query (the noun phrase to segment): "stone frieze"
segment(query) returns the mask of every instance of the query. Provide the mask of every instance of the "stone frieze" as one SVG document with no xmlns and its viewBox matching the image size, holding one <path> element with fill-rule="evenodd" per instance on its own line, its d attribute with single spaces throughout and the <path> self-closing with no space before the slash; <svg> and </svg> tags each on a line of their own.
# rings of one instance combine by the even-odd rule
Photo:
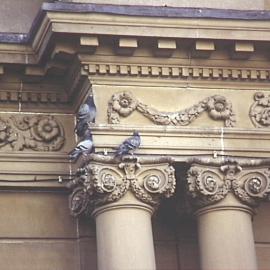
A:
<svg viewBox="0 0 270 270">
<path fill-rule="evenodd" d="M 174 112 L 166 112 L 160 111 L 156 109 L 149 105 L 144 104 L 134 97 L 132 93 L 126 91 L 114 94 L 109 101 L 107 115 L 108 113 L 108 122 L 112 124 L 116 124 L 120 123 L 120 117 L 126 117 L 136 110 L 137 111 L 142 114 L 149 119 L 154 123 L 158 125 L 165 125 L 186 126 L 188 125 L 200 116 L 203 112 L 207 112 L 210 118 L 214 120 L 219 120 L 224 121 L 224 127 L 235 127 L 235 115 L 233 111 L 231 102 L 227 100 L 224 96 L 216 95 L 208 97 L 196 104 L 189 108 L 180 111 Z"/>
</svg>

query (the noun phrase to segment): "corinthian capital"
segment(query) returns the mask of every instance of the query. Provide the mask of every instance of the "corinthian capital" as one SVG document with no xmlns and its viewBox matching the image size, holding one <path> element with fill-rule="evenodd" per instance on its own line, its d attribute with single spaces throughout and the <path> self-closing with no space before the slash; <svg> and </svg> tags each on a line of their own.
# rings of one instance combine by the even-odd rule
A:
<svg viewBox="0 0 270 270">
<path fill-rule="evenodd" d="M 228 160 L 214 163 L 207 162 L 193 163 L 188 172 L 187 181 L 187 188 L 193 205 L 198 208 L 219 202 L 226 197 L 229 192 L 233 194 L 238 199 L 243 203 L 249 206 L 257 206 L 260 201 L 269 199 L 270 193 L 270 169 L 263 162 L 243 161 Z"/>
<path fill-rule="evenodd" d="M 69 199 L 69 205 L 72 215 L 77 216 L 81 214 L 90 214 L 96 207 L 119 201 L 122 198 L 129 192 L 130 192 L 140 201 L 154 207 L 158 205 L 161 197 L 170 197 L 174 193 L 176 181 L 174 174 L 174 169 L 170 164 L 172 160 L 166 157 L 150 158 L 145 157 L 141 158 L 130 156 L 126 156 L 119 164 L 113 157 L 91 154 L 88 161 L 82 168 L 78 169 L 76 176 L 68 185 L 73 191 Z"/>
</svg>

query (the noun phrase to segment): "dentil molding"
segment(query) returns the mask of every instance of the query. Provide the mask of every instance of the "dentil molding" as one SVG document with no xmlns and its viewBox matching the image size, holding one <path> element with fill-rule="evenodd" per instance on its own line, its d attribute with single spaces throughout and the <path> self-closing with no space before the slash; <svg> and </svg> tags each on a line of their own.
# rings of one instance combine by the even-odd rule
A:
<svg viewBox="0 0 270 270">
<path fill-rule="evenodd" d="M 82 70 L 89 76 L 97 75 L 124 76 L 148 78 L 160 78 L 183 79 L 191 78 L 195 80 L 201 79 L 202 80 L 218 81 L 216 80 L 226 81 L 230 80 L 233 81 L 246 82 L 244 81 L 252 82 L 256 81 L 263 82 L 269 82 L 270 77 L 270 73 L 268 69 L 264 68 L 224 67 L 206 66 L 187 66 L 165 65 L 146 64 L 142 65 L 121 63 L 114 63 L 110 64 L 106 63 L 97 63 L 83 64 Z"/>
</svg>

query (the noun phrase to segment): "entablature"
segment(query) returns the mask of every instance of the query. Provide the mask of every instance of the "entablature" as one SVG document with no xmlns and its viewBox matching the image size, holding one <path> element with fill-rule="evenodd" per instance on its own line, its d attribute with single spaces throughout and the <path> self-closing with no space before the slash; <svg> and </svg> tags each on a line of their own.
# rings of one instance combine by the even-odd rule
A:
<svg viewBox="0 0 270 270">
<path fill-rule="evenodd" d="M 70 138 L 71 144 L 65 143 L 60 153 L 67 174 L 69 164 L 66 153 L 74 146 L 74 115 L 89 93 L 93 94 L 97 109 L 96 123 L 91 125 L 97 152 L 112 152 L 117 145 L 134 130 L 141 132 L 143 144 L 138 151 L 139 155 L 166 155 L 173 156 L 177 162 L 185 162 L 190 156 L 197 155 L 217 156 L 268 157 L 270 152 L 269 117 L 270 103 L 268 94 L 270 77 L 269 60 L 270 33 L 270 12 L 252 11 L 253 12 L 157 7 L 136 7 L 90 4 L 77 4 L 56 2 L 44 4 L 37 21 L 28 35 L 0 34 L 0 101 L 2 113 L 1 118 L 5 123 L 9 113 L 20 116 L 34 113 L 64 115 L 69 123 L 64 126 L 65 132 Z M 34 149 L 29 149 L 28 158 L 34 158 L 40 154 L 33 154 Z M 16 152 L 12 144 L 7 143 L 3 148 Z M 134 96 L 125 100 L 120 96 L 130 96 Z"/>
<path fill-rule="evenodd" d="M 239 83 L 239 87 L 250 82 L 264 86 L 269 82 L 270 74 L 269 67 L 269 23 L 270 13 L 266 11 L 232 11 L 213 9 L 107 5 L 91 4 L 87 3 L 81 4 L 55 2 L 43 4 L 42 8 L 29 34 L 19 34 L 1 33 L 0 38 L 0 53 L 1 61 L 0 71 L 1 103 L 8 107 L 17 102 L 21 102 L 27 110 L 58 111 L 69 113 L 75 112 L 86 93 L 86 80 L 89 88 L 93 80 L 106 82 L 127 77 L 131 82 L 141 78 L 162 81 L 170 80 L 179 83 L 191 81 L 195 83 L 202 82 Z"/>
</svg>

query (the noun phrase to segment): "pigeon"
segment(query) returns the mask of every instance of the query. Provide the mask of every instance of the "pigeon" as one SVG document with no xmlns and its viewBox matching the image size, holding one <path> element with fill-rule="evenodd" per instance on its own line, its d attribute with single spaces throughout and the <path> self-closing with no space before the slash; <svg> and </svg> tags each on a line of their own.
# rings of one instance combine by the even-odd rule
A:
<svg viewBox="0 0 270 270">
<path fill-rule="evenodd" d="M 129 138 L 126 139 L 117 149 L 115 155 L 115 157 L 117 157 L 125 155 L 129 153 L 133 154 L 134 151 L 140 146 L 141 140 L 139 133 L 136 131 L 134 131 L 133 136 Z"/>
<path fill-rule="evenodd" d="M 94 100 L 92 95 L 89 95 L 85 103 L 81 105 L 77 114 L 77 118 L 75 130 L 76 134 L 80 137 L 83 137 L 85 133 L 88 128 L 88 123 L 93 123 L 95 122 L 96 112 L 96 107 L 94 103 Z"/>
<path fill-rule="evenodd" d="M 80 142 L 77 145 L 70 153 L 69 151 L 69 159 L 72 160 L 77 160 L 81 154 L 85 154 L 84 155 L 92 153 L 94 151 L 94 147 L 93 143 L 92 134 L 89 132 L 87 132 L 84 139 Z"/>
</svg>

